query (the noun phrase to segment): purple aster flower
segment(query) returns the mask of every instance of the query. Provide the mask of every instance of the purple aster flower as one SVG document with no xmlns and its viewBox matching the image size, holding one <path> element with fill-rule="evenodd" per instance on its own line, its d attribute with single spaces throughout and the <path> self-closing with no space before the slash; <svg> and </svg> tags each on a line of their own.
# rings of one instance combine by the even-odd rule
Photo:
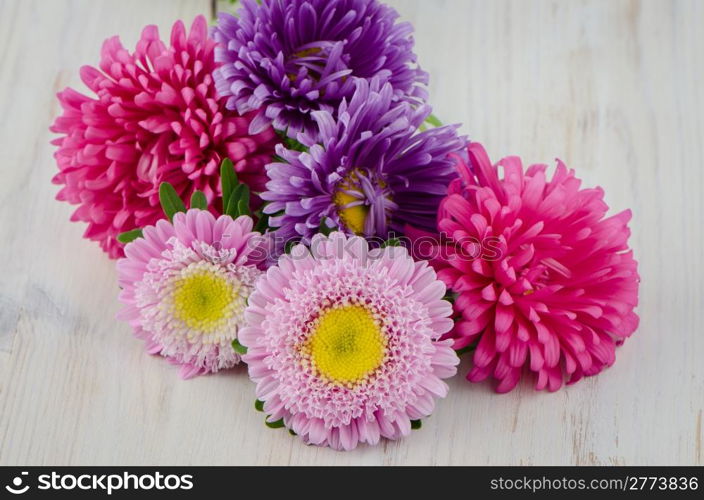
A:
<svg viewBox="0 0 704 500">
<path fill-rule="evenodd" d="M 333 111 L 344 97 L 350 98 L 355 91 L 353 78 L 378 78 L 391 84 L 395 99 L 425 100 L 427 94 L 422 84 L 427 84 L 428 74 L 418 68 L 413 50 L 412 27 L 408 22 L 396 23 L 399 14 L 392 8 L 373 0 L 264 0 L 259 3 L 254 0 L 245 0 L 236 17 L 222 12 L 212 35 L 219 44 L 216 50 L 216 60 L 224 64 L 213 73 L 219 94 L 228 98 L 227 107 L 242 113 L 263 108 L 250 127 L 251 132 L 262 129 L 271 122 L 276 130 L 286 130 L 291 138 L 301 131 L 310 133 L 316 128 L 310 114 L 316 110 Z"/>
<path fill-rule="evenodd" d="M 385 239 L 402 234 L 406 225 L 435 232 L 438 205 L 446 193 L 448 185 L 456 176 L 451 154 L 466 146 L 466 139 L 458 137 L 455 126 L 446 126 L 419 132 L 418 128 L 430 113 L 428 105 L 414 106 L 407 102 L 394 103 L 392 85 L 375 80 L 356 79 L 356 91 L 349 102 L 344 98 L 336 113 L 328 111 L 313 111 L 312 116 L 319 128 L 319 137 L 299 133 L 298 140 L 309 149 L 303 152 L 286 149 L 279 144 L 275 152 L 284 161 L 269 164 L 267 168 L 268 182 L 262 199 L 269 201 L 264 210 L 271 215 L 270 226 L 278 228 L 276 235 L 280 243 L 299 239 L 307 243 L 318 230 L 322 220 L 329 227 L 336 227 L 349 234 Z"/>
</svg>

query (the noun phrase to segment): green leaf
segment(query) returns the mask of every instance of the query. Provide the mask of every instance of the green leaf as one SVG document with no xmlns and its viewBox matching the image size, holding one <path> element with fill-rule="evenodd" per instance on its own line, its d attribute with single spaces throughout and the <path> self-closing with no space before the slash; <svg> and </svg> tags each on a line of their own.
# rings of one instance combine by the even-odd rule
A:
<svg viewBox="0 0 704 500">
<path fill-rule="evenodd" d="M 230 196 L 229 201 L 224 211 L 225 214 L 228 215 L 233 218 L 233 219 L 237 217 L 238 209 L 238 201 L 234 196 Z"/>
<path fill-rule="evenodd" d="M 476 344 L 472 344 L 467 346 L 466 346 L 455 351 L 458 356 L 460 356 L 466 353 L 471 352 L 475 350 L 477 346 Z"/>
<path fill-rule="evenodd" d="M 249 207 L 247 203 L 243 200 L 239 200 L 238 205 L 238 216 L 246 215 L 250 215 Z"/>
<path fill-rule="evenodd" d="M 441 121 L 433 114 L 429 114 L 427 118 L 425 119 L 425 123 L 427 123 L 433 126 L 434 127 L 439 127 L 443 125 Z"/>
<path fill-rule="evenodd" d="M 284 250 L 286 254 L 289 254 L 291 250 L 295 245 L 299 243 L 299 241 L 294 239 L 290 239 L 285 243 L 285 247 Z"/>
<path fill-rule="evenodd" d="M 256 410 L 260 412 L 263 412 L 264 410 L 264 402 L 260 400 L 256 399 L 258 400 L 255 400 L 255 404 L 254 405 Z"/>
<path fill-rule="evenodd" d="M 420 420 L 412 420 L 411 423 L 411 427 L 413 430 L 417 430 L 421 428 L 422 426 L 422 421 Z"/>
<path fill-rule="evenodd" d="M 225 207 L 224 213 L 234 218 L 235 218 L 241 215 L 249 215 L 250 213 L 249 207 L 250 193 L 248 186 L 239 182 L 229 197 L 228 203 Z"/>
<path fill-rule="evenodd" d="M 280 138 L 282 143 L 286 149 L 296 151 L 303 152 L 307 152 L 308 148 L 304 145 L 295 139 L 288 136 L 287 132 L 282 130 L 277 130 L 276 133 Z"/>
<path fill-rule="evenodd" d="M 246 184 L 240 183 L 233 192 L 232 197 L 238 199 L 238 206 L 240 201 L 244 201 L 248 208 L 250 199 L 250 193 L 249 188 Z"/>
<path fill-rule="evenodd" d="M 264 234 L 268 227 L 269 215 L 262 212 L 260 212 L 258 220 L 254 228 L 254 231 Z"/>
<path fill-rule="evenodd" d="M 307 152 L 308 148 L 297 140 L 291 138 L 287 138 L 283 141 L 287 149 L 300 152 Z"/>
<path fill-rule="evenodd" d="M 238 354 L 243 355 L 247 353 L 247 347 L 242 345 L 236 338 L 232 342 L 232 346 L 233 348 Z"/>
<path fill-rule="evenodd" d="M 135 230 L 128 231 L 121 233 L 117 236 L 118 241 L 124 244 L 130 243 L 136 239 L 143 237 L 142 229 L 133 229 Z"/>
<path fill-rule="evenodd" d="M 162 208 L 166 216 L 171 220 L 173 220 L 174 215 L 179 212 L 186 212 L 186 208 L 183 202 L 171 184 L 167 182 L 162 182 L 159 189 L 159 197 Z"/>
<path fill-rule="evenodd" d="M 290 435 L 295 436 L 297 436 L 297 433 L 291 429 L 288 430 L 288 431 Z"/>
<path fill-rule="evenodd" d="M 195 208 L 203 210 L 207 210 L 207 199 L 205 195 L 202 191 L 197 190 L 193 192 L 190 201 L 190 207 L 191 209 Z"/>
<path fill-rule="evenodd" d="M 223 210 L 225 211 L 229 203 L 231 193 L 239 183 L 235 172 L 233 163 L 229 158 L 225 158 L 221 164 L 221 186 L 223 201 Z"/>
<path fill-rule="evenodd" d="M 443 297 L 443 300 L 445 300 L 449 302 L 454 304 L 454 302 L 457 298 L 458 294 L 448 289 Z"/>
<path fill-rule="evenodd" d="M 284 427 L 284 423 L 283 418 L 280 419 L 274 422 L 270 422 L 265 420 L 265 424 L 269 427 L 274 429 Z"/>
<path fill-rule="evenodd" d="M 381 245 L 381 248 L 392 247 L 397 247 L 401 245 L 400 239 L 396 238 L 391 238 L 387 240 Z"/>
<path fill-rule="evenodd" d="M 335 231 L 335 228 L 333 228 L 329 227 L 326 223 L 327 217 L 322 217 L 319 226 L 319 232 L 325 236 L 327 236 L 334 231 Z"/>
</svg>

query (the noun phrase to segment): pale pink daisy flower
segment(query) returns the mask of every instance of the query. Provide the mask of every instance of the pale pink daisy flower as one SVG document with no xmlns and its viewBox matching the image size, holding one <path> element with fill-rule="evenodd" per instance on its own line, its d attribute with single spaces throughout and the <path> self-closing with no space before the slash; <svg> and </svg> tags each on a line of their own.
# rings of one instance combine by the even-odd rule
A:
<svg viewBox="0 0 704 500">
<path fill-rule="evenodd" d="M 187 213 L 176 213 L 172 222 L 161 220 L 155 225 L 143 228 L 143 238 L 136 239 L 125 247 L 125 257 L 117 262 L 119 284 L 122 289 L 119 298 L 124 305 L 118 316 L 132 326 L 137 337 L 145 340 L 149 354 L 159 354 L 182 367 L 180 374 L 185 378 L 229 368 L 240 362 L 240 356 L 233 349 L 232 345 L 244 320 L 244 309 L 255 282 L 262 272 L 257 268 L 265 257 L 261 234 L 252 231 L 252 219 L 245 215 L 234 220 L 226 214 L 216 218 L 209 212 L 191 208 Z"/>
<path fill-rule="evenodd" d="M 443 299 L 446 288 L 426 262 L 414 262 L 403 247 L 370 248 L 363 238 L 336 232 L 327 237 L 320 234 L 313 237 L 310 249 L 298 244 L 259 280 L 245 313 L 248 325 L 240 331 L 239 341 L 249 349 L 243 358 L 248 364 L 250 377 L 257 383 L 256 394 L 268 416 L 266 421 L 284 425 L 297 434 L 307 443 L 349 450 L 361 443 L 376 444 L 381 438 L 396 439 L 409 434 L 413 426 L 433 412 L 436 398 L 446 396 L 449 387 L 441 380 L 455 375 L 458 361 L 450 340 L 440 341 L 440 337 L 452 328 L 451 305 Z"/>
</svg>

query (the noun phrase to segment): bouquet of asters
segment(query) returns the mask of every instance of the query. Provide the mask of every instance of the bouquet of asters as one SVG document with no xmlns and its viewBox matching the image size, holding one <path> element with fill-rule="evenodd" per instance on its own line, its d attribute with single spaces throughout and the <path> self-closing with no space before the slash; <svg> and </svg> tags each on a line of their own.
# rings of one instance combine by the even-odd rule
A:
<svg viewBox="0 0 704 500">
<path fill-rule="evenodd" d="M 628 246 L 630 211 L 608 216 L 602 188 L 581 188 L 579 178 L 560 161 L 550 175 L 546 165 L 524 166 L 518 157 L 508 156 L 493 165 L 481 144 L 459 134 L 459 125 L 444 126 L 431 112 L 427 89 L 429 78 L 414 54 L 413 27 L 378 0 L 244 0 L 236 15 L 221 13 L 212 27 L 199 15 L 188 28 L 178 20 L 164 41 L 155 26 L 146 26 L 133 51 L 124 48 L 117 36 L 104 41 L 98 66 L 84 66 L 79 73 L 91 96 L 67 88 L 57 95 L 63 111 L 55 121 L 58 199 L 78 206 L 71 219 L 87 223 L 86 236 L 116 260 L 121 314 L 150 353 L 177 365 L 183 378 L 215 373 L 245 362 L 256 387 L 255 408 L 265 413 L 268 427 L 285 427 L 307 443 L 347 450 L 409 435 L 448 393 L 447 379 L 456 374 L 460 354 L 471 356 L 470 383 L 495 378 L 497 392 L 511 391 L 525 375 L 534 379 L 537 389 L 555 390 L 614 364 L 616 347 L 637 329 L 638 267 Z"/>
</svg>

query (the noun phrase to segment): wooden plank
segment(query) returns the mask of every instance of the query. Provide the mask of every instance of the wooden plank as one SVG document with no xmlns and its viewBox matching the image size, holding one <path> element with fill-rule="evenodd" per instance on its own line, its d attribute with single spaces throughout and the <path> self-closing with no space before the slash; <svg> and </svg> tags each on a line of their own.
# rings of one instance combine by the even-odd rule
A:
<svg viewBox="0 0 704 500">
<path fill-rule="evenodd" d="M 433 417 L 408 439 L 345 453 L 305 446 L 286 432 L 267 429 L 252 405 L 255 390 L 244 369 L 185 382 L 178 380 L 175 368 L 145 354 L 126 326 L 112 319 L 118 309 L 114 267 L 94 244 L 81 240 L 82 226 L 67 222 L 72 208 L 52 200 L 57 188 L 48 182 L 55 171 L 47 127 L 59 110 L 53 93 L 67 85 L 79 86 L 79 65 L 97 62 L 101 40 L 117 32 L 132 47 L 143 24 L 157 23 L 165 34 L 174 18 L 209 12 L 210 1 L 52 1 L 0 0 L 0 167 L 0 224 L 5 239 L 0 247 L 3 271 L 0 287 L 0 464 L 331 464 L 702 464 L 702 410 L 704 406 L 702 229 L 704 68 L 701 62 L 704 34 L 697 25 L 704 16 L 704 3 L 695 0 L 651 1 L 394 0 L 390 2 L 416 27 L 417 53 L 432 78 L 430 91 L 437 115 L 445 122 L 464 122 L 463 131 L 475 140 L 481 140 L 494 158 L 517 153 L 527 162 L 548 162 L 558 155 L 590 185 L 602 185 L 613 210 L 634 209 L 633 241 L 642 274 L 640 330 L 619 350 L 614 368 L 554 394 L 535 393 L 527 382 L 508 395 L 495 395 L 488 384 L 470 385 L 458 376 Z"/>
</svg>

